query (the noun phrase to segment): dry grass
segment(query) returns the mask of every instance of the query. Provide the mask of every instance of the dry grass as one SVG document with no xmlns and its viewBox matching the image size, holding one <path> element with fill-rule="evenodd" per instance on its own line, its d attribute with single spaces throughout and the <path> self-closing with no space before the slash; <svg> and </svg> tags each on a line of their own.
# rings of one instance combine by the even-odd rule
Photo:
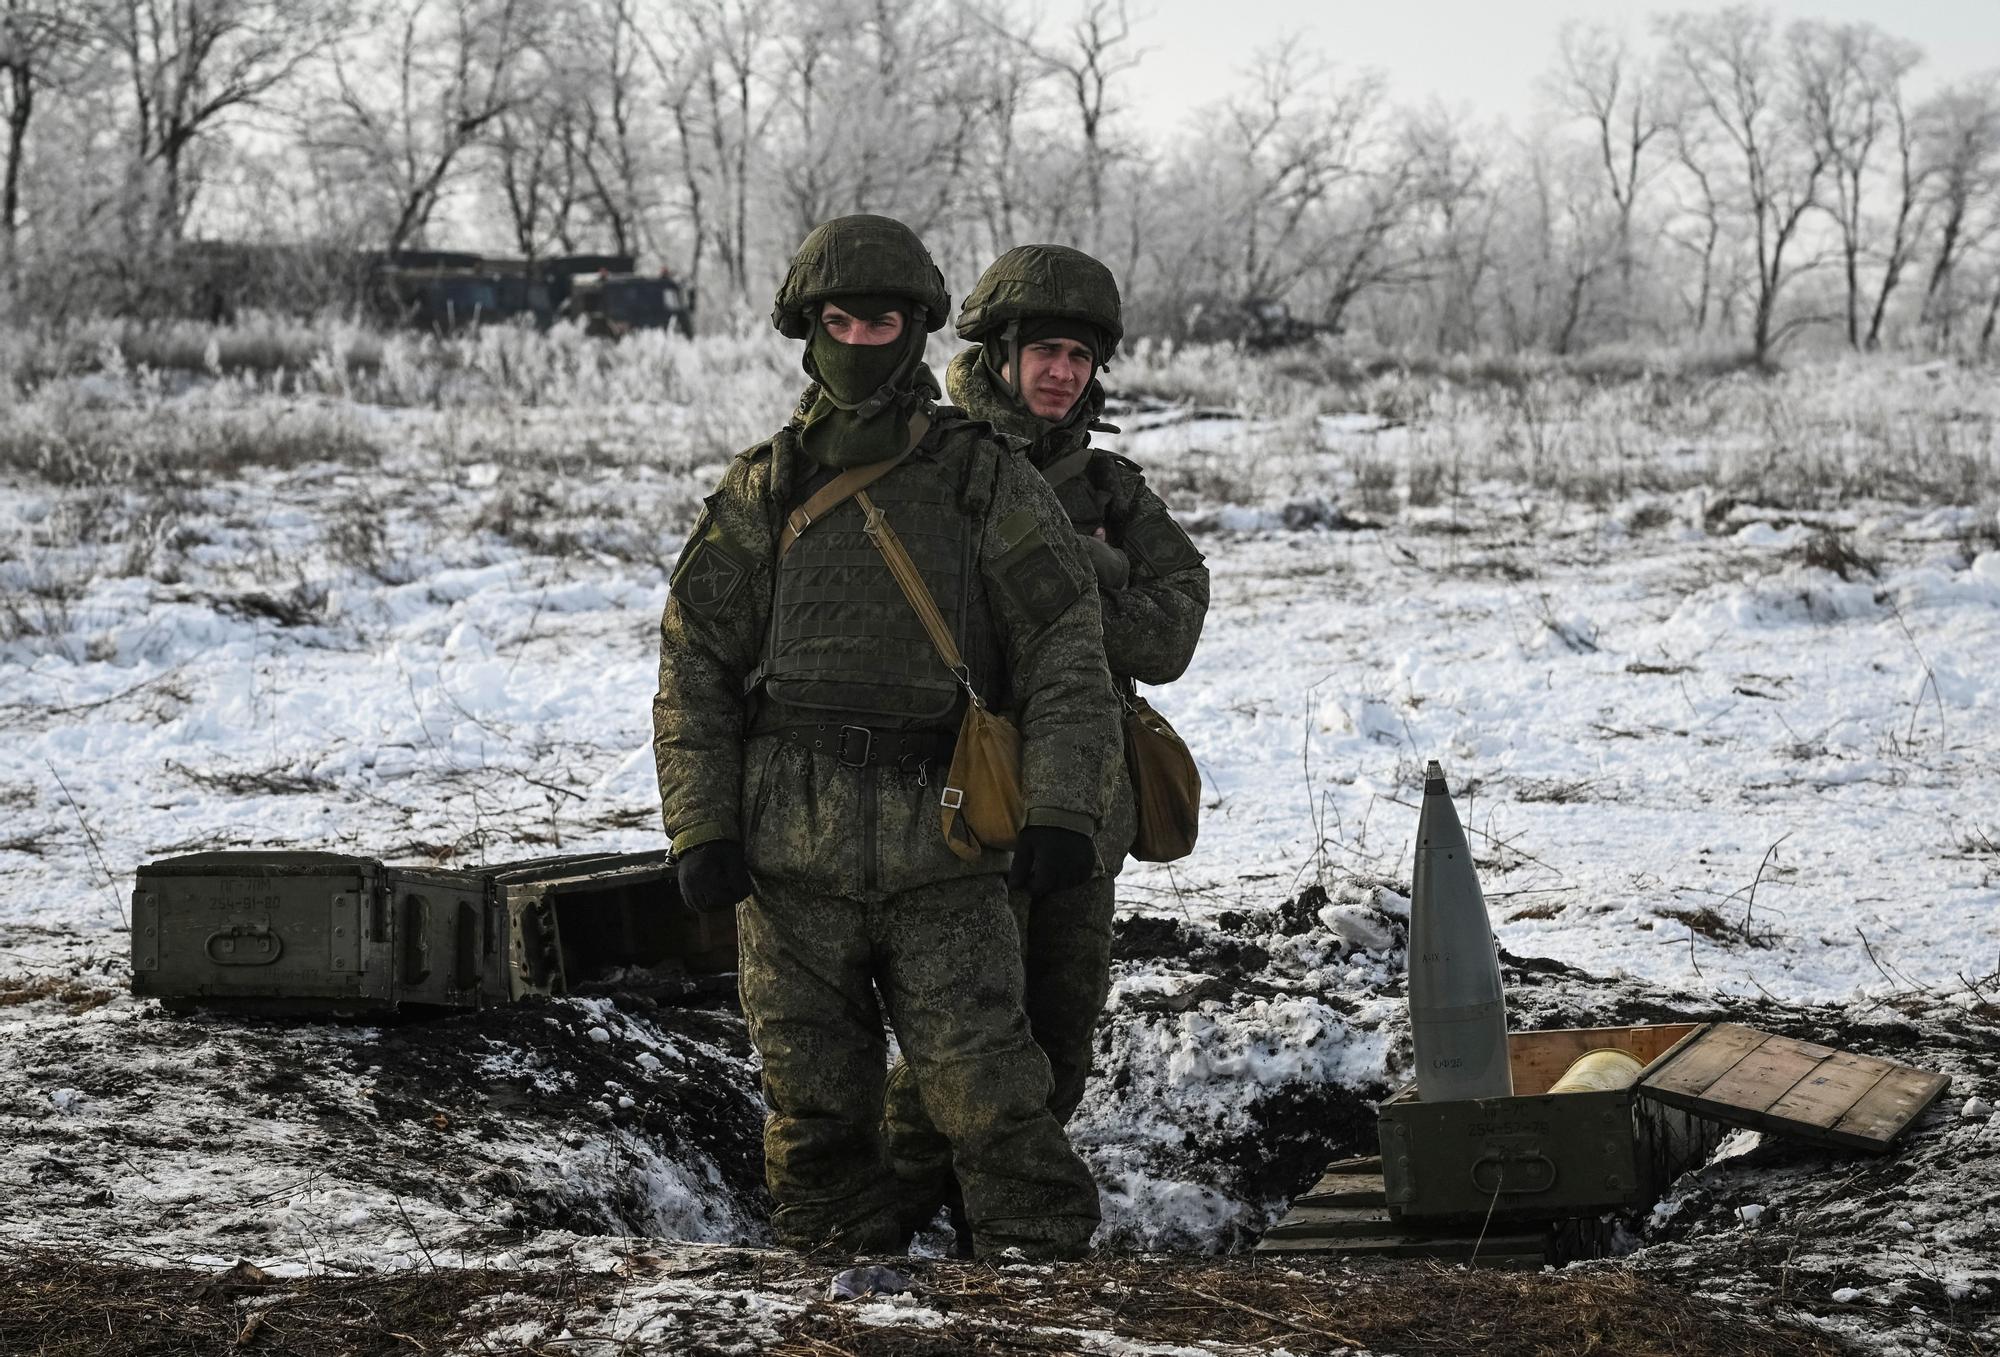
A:
<svg viewBox="0 0 2000 1357">
<path fill-rule="evenodd" d="M 1747 922 L 1734 922 L 1726 918 L 1714 907 L 1705 905 L 1696 908 L 1664 907 L 1655 911 L 1659 916 L 1681 923 L 1693 932 L 1719 943 L 1735 943 L 1766 950 L 1776 944 L 1776 934 L 1752 928 Z"/>
<path fill-rule="evenodd" d="M 72 1015 L 81 1014 L 102 1006 L 117 997 L 118 991 L 78 979 L 43 976 L 0 976 L 0 1007 L 18 1006 L 43 1000 L 51 1000 L 60 1004 Z"/>
<path fill-rule="evenodd" d="M 194 1357 L 204 1354 L 279 1353 L 302 1357 L 385 1357 L 437 1351 L 461 1328 L 461 1315 L 476 1302 L 505 1295 L 505 1300 L 480 1307 L 481 1328 L 564 1310 L 599 1284 L 570 1272 L 520 1273 L 443 1269 L 379 1276 L 278 1280 L 243 1262 L 220 1275 L 39 1252 L 0 1261 L 0 1352 L 33 1357 Z M 493 1352 L 521 1352 L 518 1346 L 496 1345 Z"/>
<path fill-rule="evenodd" d="M 701 1336 L 687 1352 L 741 1351 L 747 1343 L 774 1357 L 940 1357 L 946 1354 L 1071 1353 L 1137 1343 L 1315 1354 L 1359 1351 L 1533 1357 L 1615 1353 L 1625 1357 L 1830 1357 L 1845 1350 L 1799 1328 L 1769 1323 L 1614 1269 L 1520 1274 L 1432 1265 L 1348 1266 L 1308 1260 L 1124 1258 L 1045 1268 L 911 1262 L 916 1304 L 944 1319 L 900 1326 L 863 1320 L 855 1306 L 815 1299 L 778 1324 L 775 1342 L 741 1303 L 743 1287 L 767 1291 L 787 1309 L 824 1286 L 825 1272 L 801 1260 L 724 1254 L 714 1304 L 696 1308 Z M 514 1355 L 568 1350 L 562 1340 L 491 1338 L 506 1325 L 523 1334 L 588 1330 L 596 1316 L 634 1303 L 612 1293 L 616 1278 L 573 1273 L 440 1269 L 382 1275 L 278 1280 L 243 1262 L 219 1274 L 41 1252 L 0 1261 L 0 1351 L 37 1357 L 126 1357 L 251 1353 L 400 1355 L 445 1349 Z M 669 1303 L 677 1313 L 691 1310 L 684 1292 Z M 617 1351 L 668 1351 L 630 1344 Z"/>
<path fill-rule="evenodd" d="M 1542 1274 L 1474 1271 L 1428 1263 L 1364 1268 L 1294 1260 L 1202 1262 L 1148 1257 L 1019 1274 L 940 1264 L 917 1277 L 921 1303 L 950 1317 L 946 1328 L 884 1327 L 859 1320 L 847 1306 L 818 1302 L 784 1327 L 782 1341 L 763 1350 L 772 1357 L 915 1357 L 948 1354 L 1070 1353 L 1081 1350 L 1075 1330 L 1094 1331 L 1144 1343 L 1187 1346 L 1225 1344 L 1251 1352 L 1279 1345 L 1294 1353 L 1482 1354 L 1486 1357 L 1567 1357 L 1571 1354 L 1619 1354 L 1623 1357 L 1775 1357 L 1842 1352 L 1824 1338 L 1745 1317 L 1703 1300 L 1612 1270 Z"/>
</svg>

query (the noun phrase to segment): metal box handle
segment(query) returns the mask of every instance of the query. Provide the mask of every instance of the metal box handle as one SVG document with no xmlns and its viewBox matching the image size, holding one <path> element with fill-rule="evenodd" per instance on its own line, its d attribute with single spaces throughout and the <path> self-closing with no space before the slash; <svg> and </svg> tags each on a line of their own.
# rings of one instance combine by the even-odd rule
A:
<svg viewBox="0 0 2000 1357">
<path fill-rule="evenodd" d="M 250 966 L 269 965 L 279 960 L 283 951 L 282 938 L 266 924 L 238 924 L 215 931 L 207 938 L 204 950 L 211 961 L 220 966 Z M 252 944 L 247 947 L 239 947 L 239 943 Z"/>
<path fill-rule="evenodd" d="M 1469 1170 L 1475 1191 L 1487 1196 L 1539 1194 L 1553 1189 L 1558 1178 L 1557 1164 L 1546 1155 L 1539 1152 L 1518 1152 L 1490 1151 L 1473 1162 Z M 1517 1171 L 1522 1168 L 1529 1169 L 1525 1174 Z"/>
</svg>

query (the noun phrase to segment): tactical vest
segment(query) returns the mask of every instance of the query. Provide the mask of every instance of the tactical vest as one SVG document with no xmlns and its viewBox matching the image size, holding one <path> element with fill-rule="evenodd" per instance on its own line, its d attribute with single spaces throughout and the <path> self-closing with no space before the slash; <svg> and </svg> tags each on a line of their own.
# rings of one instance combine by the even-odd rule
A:
<svg viewBox="0 0 2000 1357">
<path fill-rule="evenodd" d="M 874 544 L 865 536 L 861 509 L 851 499 L 803 532 L 777 567 L 769 633 L 759 674 L 767 707 L 758 724 L 840 722 L 892 728 L 950 730 L 956 722 L 961 694 Z M 888 519 L 921 573 L 971 670 L 974 686 L 990 706 L 1003 707 L 993 623 L 979 569 L 979 525 L 961 505 L 958 474 L 927 449 L 869 488 L 868 496 Z"/>
</svg>

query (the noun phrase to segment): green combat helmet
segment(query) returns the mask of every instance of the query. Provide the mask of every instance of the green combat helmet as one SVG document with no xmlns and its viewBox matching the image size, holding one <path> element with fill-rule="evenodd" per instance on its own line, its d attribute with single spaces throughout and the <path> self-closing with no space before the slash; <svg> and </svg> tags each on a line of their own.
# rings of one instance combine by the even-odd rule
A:
<svg viewBox="0 0 2000 1357">
<path fill-rule="evenodd" d="M 1054 244 L 1029 244 L 1009 249 L 990 265 L 966 297 L 955 325 L 960 339 L 973 342 L 1010 341 L 1009 328 L 1030 317 L 1051 317 L 1084 321 L 1102 333 L 1104 351 L 1095 355 L 1100 366 L 1106 366 L 1123 335 L 1119 290 L 1111 271 L 1099 261 L 1076 249 Z"/>
<path fill-rule="evenodd" d="M 772 318 L 775 328 L 791 339 L 805 339 L 811 333 L 819 302 L 847 294 L 882 294 L 908 298 L 922 307 L 925 331 L 940 330 L 951 305 L 941 273 L 917 235 L 903 223 L 882 216 L 859 214 L 834 218 L 815 227 L 800 246 L 777 293 Z"/>
</svg>

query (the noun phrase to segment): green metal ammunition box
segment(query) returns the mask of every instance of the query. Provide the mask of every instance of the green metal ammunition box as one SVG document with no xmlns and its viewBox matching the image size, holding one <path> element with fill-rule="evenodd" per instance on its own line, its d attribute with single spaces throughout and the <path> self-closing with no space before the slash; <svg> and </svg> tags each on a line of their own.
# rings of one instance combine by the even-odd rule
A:
<svg viewBox="0 0 2000 1357">
<path fill-rule="evenodd" d="M 690 973 L 723 973 L 736 969 L 736 938 L 733 913 L 701 914 L 682 904 L 668 854 L 663 850 L 648 853 L 556 856 L 482 869 L 510 926 L 510 998 L 537 993 L 563 993 L 573 980 L 613 966 L 632 965 L 654 967 L 673 960 Z"/>
<path fill-rule="evenodd" d="M 133 897 L 133 986 L 136 994 L 279 1011 L 335 1007 L 358 1010 L 391 1009 L 406 1001 L 473 1008 L 505 992 L 505 977 L 481 879 L 467 873 L 385 866 L 378 859 L 322 852 L 204 852 L 142 865 Z"/>
<path fill-rule="evenodd" d="M 1946 1077 L 1728 1024 L 1667 1025 L 1511 1033 L 1508 1040 L 1515 1096 L 1424 1104 L 1410 1085 L 1379 1107 L 1378 1128 L 1387 1211 L 1397 1222 L 1550 1221 L 1652 1204 L 1679 1174 L 1704 1162 L 1731 1127 L 1748 1127 L 1881 1153 L 1949 1085 Z M 1551 1094 L 1547 1091 L 1578 1056 L 1604 1047 L 1627 1051 L 1644 1065 L 1635 1083 L 1624 1089 Z"/>
<path fill-rule="evenodd" d="M 536 995 L 562 994 L 583 977 L 619 965 L 656 966 L 673 959 L 690 972 L 727 972 L 736 967 L 733 916 L 698 916 L 680 901 L 667 853 L 571 855 L 461 871 L 384 864 L 376 858 L 319 852 L 209 852 L 166 859 L 140 867 L 132 907 L 133 992 L 182 1006 L 207 1005 L 260 1013 L 384 1013 L 408 1005 L 472 1009 Z"/>
</svg>

